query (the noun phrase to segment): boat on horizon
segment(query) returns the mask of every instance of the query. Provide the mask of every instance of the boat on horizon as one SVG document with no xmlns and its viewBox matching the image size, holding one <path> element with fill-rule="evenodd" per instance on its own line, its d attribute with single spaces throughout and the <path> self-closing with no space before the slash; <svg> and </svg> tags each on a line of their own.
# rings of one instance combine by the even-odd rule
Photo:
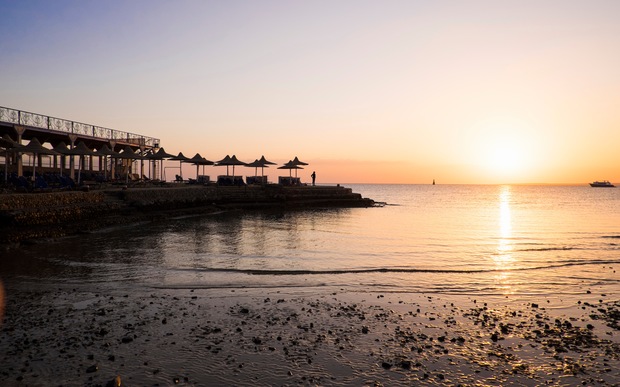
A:
<svg viewBox="0 0 620 387">
<path fill-rule="evenodd" d="M 615 185 L 611 184 L 609 181 L 605 180 L 603 181 L 595 181 L 591 183 L 590 184 L 591 187 L 615 187 Z"/>
</svg>

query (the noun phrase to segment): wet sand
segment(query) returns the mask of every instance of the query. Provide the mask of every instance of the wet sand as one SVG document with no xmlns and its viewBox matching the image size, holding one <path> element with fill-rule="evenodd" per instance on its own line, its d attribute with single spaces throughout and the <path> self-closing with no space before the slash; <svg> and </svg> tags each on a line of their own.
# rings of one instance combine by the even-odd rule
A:
<svg viewBox="0 0 620 387">
<path fill-rule="evenodd" d="M 266 385 L 423 385 L 470 386 L 474 385 L 531 386 L 618 385 L 620 381 L 620 303 L 616 296 L 585 292 L 568 301 L 550 298 L 535 302 L 508 297 L 481 297 L 408 293 L 352 292 L 340 288 L 200 289 L 134 288 L 129 286 L 14 283 L 6 282 L 6 317 L 0 329 L 0 378 L 7 386 L 108 386 L 227 385 L 245 386 Z"/>
</svg>

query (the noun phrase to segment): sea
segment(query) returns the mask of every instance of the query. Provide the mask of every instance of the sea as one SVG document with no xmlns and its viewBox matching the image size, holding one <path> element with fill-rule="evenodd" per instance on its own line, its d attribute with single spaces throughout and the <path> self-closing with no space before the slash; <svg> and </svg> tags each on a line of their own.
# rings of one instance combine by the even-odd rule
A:
<svg viewBox="0 0 620 387">
<path fill-rule="evenodd" d="M 346 185 L 363 196 L 385 205 L 369 208 L 321 209 L 286 211 L 238 211 L 165 218 L 155 222 L 122 224 L 77 236 L 33 245 L 11 252 L 12 258 L 0 260 L 0 277 L 9 282 L 74 284 L 82 286 L 193 289 L 280 289 L 301 293 L 322 290 L 432 293 L 493 297 L 571 297 L 589 292 L 618 294 L 620 290 L 620 189 L 582 186 L 519 185 L 361 185 Z"/>
</svg>

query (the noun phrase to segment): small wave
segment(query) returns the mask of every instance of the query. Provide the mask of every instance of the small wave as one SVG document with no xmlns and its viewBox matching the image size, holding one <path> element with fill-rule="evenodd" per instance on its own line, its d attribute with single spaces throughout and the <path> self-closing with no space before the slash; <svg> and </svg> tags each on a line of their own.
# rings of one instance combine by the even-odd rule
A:
<svg viewBox="0 0 620 387">
<path fill-rule="evenodd" d="M 542 247 L 540 248 L 534 248 L 518 249 L 515 251 L 522 252 L 535 252 L 554 251 L 563 251 L 578 250 L 578 248 L 570 247 Z"/>
<path fill-rule="evenodd" d="M 506 268 L 500 269 L 496 268 L 488 269 L 429 269 L 407 268 L 379 268 L 357 269 L 340 269 L 318 270 L 305 269 L 297 270 L 284 269 L 280 270 L 274 269 L 241 269 L 229 268 L 177 269 L 180 270 L 194 271 L 215 272 L 223 272 L 254 275 L 269 275 L 273 276 L 280 275 L 288 275 L 292 276 L 303 275 L 332 275 L 355 274 L 384 273 L 427 273 L 450 274 L 472 274 L 481 273 L 504 272 L 531 271 L 557 268 L 579 266 L 614 264 L 620 264 L 620 260 L 605 260 L 603 261 L 578 261 L 539 266 L 526 267 Z"/>
<path fill-rule="evenodd" d="M 606 236 L 602 236 L 601 238 L 610 239 L 620 239 L 620 235 L 610 235 Z"/>
</svg>

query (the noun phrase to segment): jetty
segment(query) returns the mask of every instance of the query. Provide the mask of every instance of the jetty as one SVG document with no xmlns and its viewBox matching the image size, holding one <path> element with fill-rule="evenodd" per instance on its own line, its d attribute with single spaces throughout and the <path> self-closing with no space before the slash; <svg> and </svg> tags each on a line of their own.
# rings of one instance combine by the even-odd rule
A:
<svg viewBox="0 0 620 387">
<path fill-rule="evenodd" d="M 338 186 L 312 186 L 290 187 L 273 184 L 262 186 L 252 186 L 182 185 L 170 183 L 166 186 L 146 186 L 138 188 L 105 188 L 94 190 L 30 193 L 0 193 L 0 243 L 5 246 L 15 246 L 26 241 L 34 241 L 83 233 L 119 224 L 143 221 L 164 221 L 171 216 L 206 214 L 225 211 L 244 210 L 286 210 L 316 208 L 334 208 L 369 207 L 374 206 L 374 201 L 363 197 L 349 188 Z"/>
<path fill-rule="evenodd" d="M 292 172 L 307 164 L 296 157 L 279 168 L 289 170 L 289 176 L 280 176 L 277 184 L 269 183 L 266 176 L 258 176 L 258 168 L 263 169 L 275 164 L 262 157 L 251 163 L 242 162 L 233 155 L 216 162 L 209 161 L 198 154 L 191 158 L 185 157 L 181 152 L 176 156 L 166 153 L 157 138 L 4 107 L 0 107 L 0 158 L 4 161 L 3 172 L 0 177 L 0 244 L 11 246 L 25 241 L 76 234 L 120 223 L 147 220 L 160 220 L 180 214 L 205 214 L 230 210 L 368 207 L 376 205 L 373 201 L 339 185 L 326 186 L 305 185 Z M 211 181 L 210 176 L 199 174 L 199 167 L 204 165 L 226 166 L 226 173 Z M 163 165 L 164 159 L 173 161 L 180 172 L 173 181 L 166 181 Z M 183 179 L 181 166 L 184 162 L 196 165 L 196 179 Z M 254 176 L 235 176 L 235 165 L 254 168 Z M 30 155 L 30 164 L 24 164 L 22 156 Z M 144 175 L 146 162 L 149 176 Z M 50 143 L 51 149 L 41 145 Z M 22 140 L 29 140 L 27 145 L 22 144 Z M 232 175 L 227 174 L 232 166 Z"/>
</svg>

